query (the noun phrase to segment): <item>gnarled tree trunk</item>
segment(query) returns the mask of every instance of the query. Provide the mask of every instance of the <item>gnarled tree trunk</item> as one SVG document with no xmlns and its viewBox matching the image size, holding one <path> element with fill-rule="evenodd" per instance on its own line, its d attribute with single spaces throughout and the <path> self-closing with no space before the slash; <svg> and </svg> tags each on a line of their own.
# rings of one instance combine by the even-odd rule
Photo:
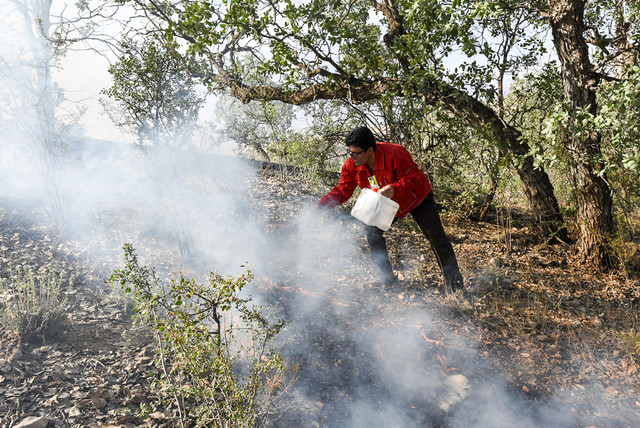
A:
<svg viewBox="0 0 640 428">
<path fill-rule="evenodd" d="M 509 153 L 522 159 L 522 165 L 516 169 L 523 184 L 524 191 L 536 219 L 536 223 L 542 233 L 566 241 L 568 236 L 551 181 L 547 173 L 542 169 L 534 167 L 532 158 L 527 155 L 530 149 L 517 129 L 505 123 L 491 108 L 460 90 L 441 82 L 433 82 L 429 85 L 413 88 L 405 82 L 388 80 L 366 81 L 351 77 L 347 82 L 338 76 L 335 80 L 335 86 L 329 89 L 322 85 L 315 85 L 297 92 L 289 92 L 279 88 L 237 85 L 232 87 L 231 94 L 245 103 L 251 100 L 276 100 L 296 105 L 312 102 L 318 99 L 326 99 L 347 98 L 356 103 L 366 102 L 375 99 L 379 99 L 387 92 L 399 92 L 398 87 L 403 86 L 405 93 L 410 90 L 414 97 L 420 97 L 432 104 L 441 104 L 454 114 L 473 125 L 489 125 L 492 129 L 496 145 L 503 153 Z"/>
<path fill-rule="evenodd" d="M 609 241 L 614 228 L 612 210 L 612 196 L 605 176 L 598 174 L 603 170 L 599 132 L 592 130 L 583 130 L 576 132 L 571 130 L 582 111 L 595 115 L 598 111 L 595 90 L 598 81 L 589 58 L 588 46 L 584 38 L 584 0 L 551 0 L 549 16 L 552 29 L 553 40 L 561 65 L 563 87 L 570 118 L 564 138 L 564 143 L 570 158 L 570 165 L 576 191 L 577 203 L 578 250 L 586 261 L 597 267 L 608 268 L 612 266 L 612 254 Z"/>
</svg>

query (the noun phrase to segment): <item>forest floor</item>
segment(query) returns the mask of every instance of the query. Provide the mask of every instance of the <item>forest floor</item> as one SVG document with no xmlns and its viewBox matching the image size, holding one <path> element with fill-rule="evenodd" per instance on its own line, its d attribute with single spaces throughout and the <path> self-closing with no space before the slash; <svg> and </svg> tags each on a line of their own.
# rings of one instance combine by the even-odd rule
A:
<svg viewBox="0 0 640 428">
<path fill-rule="evenodd" d="M 508 222 L 494 217 L 479 223 L 452 213 L 442 213 L 445 230 L 450 234 L 470 296 L 449 295 L 441 286 L 441 276 L 427 243 L 411 220 L 401 222 L 388 233 L 389 251 L 401 282 L 392 290 L 384 291 L 383 306 L 397 314 L 416 307 L 430 310 L 434 325 L 425 337 L 437 348 L 455 348 L 460 343 L 472 350 L 476 371 L 463 364 L 455 369 L 470 378 L 482 373 L 483 379 L 502 379 L 512 393 L 529 402 L 566 404 L 569 412 L 575 412 L 567 426 L 640 427 L 640 351 L 637 346 L 640 329 L 640 243 L 629 243 L 625 272 L 602 273 L 583 267 L 569 246 L 544 244 L 530 229 L 525 216 L 510 212 Z M 54 266 L 70 284 L 65 320 L 56 331 L 23 340 L 7 329 L 0 330 L 0 427 L 30 426 L 51 427 L 82 426 L 174 426 L 176 412 L 156 406 L 144 417 L 139 414 L 141 404 L 151 405 L 156 398 L 149 373 L 155 372 L 153 340 L 142 328 L 132 326 L 130 306 L 120 293 L 104 283 L 105 278 L 123 262 L 112 256 L 86 255 L 84 239 L 62 240 L 50 231 L 40 211 L 5 200 L 0 202 L 0 240 L 1 276 L 7 278 L 9 264 L 17 262 L 34 266 Z M 268 195 L 265 205 L 273 210 L 268 219 L 274 229 L 296 210 L 286 207 L 301 199 L 316 197 L 298 188 L 294 178 L 287 182 L 273 175 L 257 182 L 261 194 Z M 441 418 L 437 424 L 425 422 L 421 426 L 491 426 L 480 418 L 467 425 L 454 418 Z M 178 257 L 167 249 L 158 252 L 158 267 L 172 270 Z M 317 420 L 297 426 L 325 426 L 320 409 Z M 455 357 L 446 363 L 453 367 Z M 535 412 L 527 417 L 536 420 Z"/>
</svg>

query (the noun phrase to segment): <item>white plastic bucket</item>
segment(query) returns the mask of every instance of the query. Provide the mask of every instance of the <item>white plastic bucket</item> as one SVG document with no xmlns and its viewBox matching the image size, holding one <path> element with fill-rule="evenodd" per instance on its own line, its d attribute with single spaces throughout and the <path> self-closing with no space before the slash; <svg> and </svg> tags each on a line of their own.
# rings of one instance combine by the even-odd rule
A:
<svg viewBox="0 0 640 428">
<path fill-rule="evenodd" d="M 355 204 L 352 209 L 351 213 L 354 217 L 368 225 L 377 227 L 384 231 L 388 230 L 399 208 L 399 204 L 392 200 L 373 191 L 368 188 L 363 188 Z"/>
</svg>

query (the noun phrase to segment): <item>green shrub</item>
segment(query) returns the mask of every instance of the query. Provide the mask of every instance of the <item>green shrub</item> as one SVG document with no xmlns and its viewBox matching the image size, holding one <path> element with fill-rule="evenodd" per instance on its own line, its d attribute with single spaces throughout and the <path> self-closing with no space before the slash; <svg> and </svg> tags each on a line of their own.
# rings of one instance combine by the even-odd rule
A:
<svg viewBox="0 0 640 428">
<path fill-rule="evenodd" d="M 65 309 L 68 301 L 67 296 L 62 287 L 62 277 L 50 266 L 37 271 L 32 268 L 19 265 L 9 265 L 9 278 L 0 280 L 0 321 L 4 329 L 17 332 L 22 340 L 37 334 L 45 334 L 55 330 L 66 317 Z"/>
<path fill-rule="evenodd" d="M 123 270 L 115 270 L 110 279 L 112 285 L 119 284 L 135 301 L 136 320 L 149 326 L 156 338 L 157 361 L 162 373 L 157 379 L 156 385 L 161 396 L 174 401 L 178 409 L 181 423 L 198 426 L 240 427 L 259 426 L 265 424 L 279 397 L 287 385 L 289 375 L 282 358 L 267 346 L 285 324 L 281 321 L 272 324 L 262 314 L 261 308 L 249 306 L 250 299 L 238 298 L 238 292 L 253 279 L 250 272 L 234 277 L 224 277 L 212 272 L 206 285 L 178 275 L 167 284 L 158 279 L 154 269 L 139 265 L 135 251 L 129 243 L 124 246 L 126 266 Z"/>
<path fill-rule="evenodd" d="M 622 334 L 623 345 L 626 351 L 629 353 L 630 357 L 637 361 L 640 361 L 640 331 L 635 329 L 631 329 L 628 333 Z"/>
</svg>

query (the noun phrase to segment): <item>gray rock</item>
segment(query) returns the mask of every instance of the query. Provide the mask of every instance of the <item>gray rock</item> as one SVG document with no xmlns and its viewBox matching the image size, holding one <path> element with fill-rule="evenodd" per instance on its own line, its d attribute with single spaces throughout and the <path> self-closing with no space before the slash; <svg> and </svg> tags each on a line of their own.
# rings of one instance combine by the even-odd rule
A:
<svg viewBox="0 0 640 428">
<path fill-rule="evenodd" d="M 462 401 L 468 396 L 470 387 L 468 380 L 463 374 L 455 374 L 454 375 L 448 376 L 443 385 L 444 386 L 444 390 L 437 403 L 437 404 L 444 412 L 449 413 L 458 403 Z"/>
<path fill-rule="evenodd" d="M 23 354 L 21 350 L 17 348 L 11 359 L 12 362 L 15 361 L 19 360 L 23 358 Z"/>
<path fill-rule="evenodd" d="M 13 428 L 45 428 L 50 420 L 45 416 L 29 416 L 18 423 Z"/>
<path fill-rule="evenodd" d="M 496 268 L 500 268 L 504 266 L 504 263 L 502 259 L 498 257 L 494 257 L 489 260 L 488 265 L 490 267 Z"/>
</svg>

